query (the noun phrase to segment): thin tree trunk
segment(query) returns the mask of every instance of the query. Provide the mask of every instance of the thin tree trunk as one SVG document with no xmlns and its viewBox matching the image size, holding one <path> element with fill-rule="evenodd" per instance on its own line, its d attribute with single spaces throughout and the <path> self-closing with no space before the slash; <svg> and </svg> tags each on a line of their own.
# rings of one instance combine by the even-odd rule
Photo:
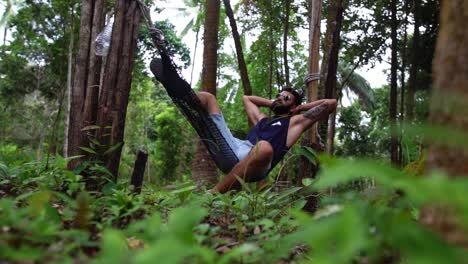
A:
<svg viewBox="0 0 468 264">
<path fill-rule="evenodd" d="M 252 90 L 249 78 L 246 64 L 244 58 L 243 50 L 241 42 L 233 12 L 229 0 L 223 0 L 224 2 L 226 15 L 228 16 L 230 23 L 232 31 L 233 38 L 235 43 L 236 52 L 240 73 L 245 95 L 252 95 Z"/>
<path fill-rule="evenodd" d="M 73 60 L 74 38 L 74 8 L 72 4 L 71 8 L 70 21 L 70 36 L 68 51 L 68 55 L 67 78 L 67 86 L 66 90 L 67 98 L 67 105 L 65 115 L 64 135 L 63 156 L 68 158 L 68 145 L 69 121 L 69 117 L 71 105 L 72 85 L 73 80 L 72 79 L 72 74 L 73 66 L 72 68 Z"/>
<path fill-rule="evenodd" d="M 287 87 L 291 87 L 290 78 L 289 68 L 288 61 L 288 42 L 289 28 L 290 22 L 289 24 L 290 12 L 291 0 L 284 0 L 285 2 L 285 17 L 284 21 L 283 42 L 283 56 L 284 68 L 285 82 Z"/>
<path fill-rule="evenodd" d="M 273 93 L 273 83 L 274 75 L 273 77 L 274 65 L 275 51 L 276 49 L 275 44 L 273 38 L 273 28 L 272 23 L 273 25 L 272 19 L 273 21 L 272 14 L 272 4 L 273 3 L 269 2 L 269 11 L 270 9 L 269 15 L 269 19 L 270 23 L 269 24 L 269 28 L 268 28 L 270 33 L 269 35 L 269 39 L 270 59 L 269 66 L 268 83 L 269 99 L 272 99 Z"/>
<path fill-rule="evenodd" d="M 319 58 L 320 36 L 320 27 L 322 3 L 322 0 L 311 0 L 310 4 L 311 8 L 310 13 L 310 24 L 309 37 L 310 41 L 309 52 L 309 74 L 314 74 L 319 72 Z M 318 168 L 308 161 L 304 156 L 300 159 L 298 177 L 299 183 L 304 178 L 314 178 Z M 306 132 L 304 139 L 301 143 L 301 147 L 309 146 L 317 148 L 317 127 L 315 124 L 311 129 Z M 318 92 L 318 80 L 308 83 L 307 94 L 307 101 L 310 102 L 317 100 Z M 311 212 L 315 211 L 318 206 L 318 200 L 317 196 L 313 195 L 309 197 L 309 198 L 304 208 L 304 210 Z"/>
<path fill-rule="evenodd" d="M 330 115 L 328 121 L 327 137 L 326 148 L 326 153 L 330 155 L 333 155 L 334 149 L 334 138 L 336 130 L 336 111 L 335 111 L 331 114 Z"/>
<path fill-rule="evenodd" d="M 196 60 L 197 49 L 199 40 L 198 38 L 200 29 L 199 27 L 196 32 L 195 42 L 194 49 L 193 59 L 191 73 L 190 81 L 190 85 L 192 85 L 194 69 Z"/>
<path fill-rule="evenodd" d="M 6 44 L 6 38 L 8 29 L 7 22 L 5 25 L 3 37 L 3 46 L 7 45 Z"/>
<path fill-rule="evenodd" d="M 404 111 L 405 101 L 406 75 L 406 64 L 407 50 L 406 48 L 408 40 L 407 32 L 408 22 L 409 4 L 409 0 L 405 0 L 404 10 L 405 12 L 404 26 L 404 30 L 402 47 L 402 53 L 401 58 L 402 56 L 401 77 L 400 102 L 400 108 L 399 115 L 400 113 L 399 124 L 399 129 L 400 133 L 399 140 L 399 144 L 398 163 L 403 166 L 403 155 L 402 136 L 404 132 L 403 130 L 403 126 L 405 119 L 405 115 Z"/>
<path fill-rule="evenodd" d="M 204 25 L 204 49 L 203 58 L 202 81 L 202 90 L 216 95 L 217 63 L 218 38 L 220 9 L 220 0 L 206 0 L 206 15 Z M 206 183 L 216 183 L 218 179 L 217 169 L 208 152 L 202 142 L 199 140 L 194 160 L 192 164 L 192 179 L 200 186 Z"/>
<path fill-rule="evenodd" d="M 339 52 L 341 41 L 340 37 L 343 18 L 343 0 L 335 0 L 330 2 L 329 13 L 327 20 L 327 30 L 325 40 L 325 46 L 324 57 L 322 61 L 321 74 L 321 80 L 323 80 L 320 85 L 319 90 L 323 90 L 324 94 L 323 93 L 324 98 L 336 98 L 337 70 L 338 66 Z M 318 124 L 324 128 L 324 133 L 322 138 L 326 138 L 326 150 L 328 154 L 332 154 L 333 148 L 333 141 L 335 133 L 335 124 L 336 112 L 330 115 L 328 119 Z"/>
<path fill-rule="evenodd" d="M 450 131 L 459 131 L 463 133 L 468 133 L 468 120 L 467 116 L 468 102 L 467 98 L 468 94 L 468 57 L 468 29 L 465 24 L 468 18 L 466 1 L 461 0 L 442 0 L 441 4 L 440 27 L 433 64 L 433 88 L 430 109 L 430 123 L 442 127 Z M 449 242 L 468 248 L 468 238 L 460 220 L 451 213 L 452 208 L 438 208 L 432 205 L 422 209 L 420 221 L 429 226 L 444 237 Z M 468 177 L 468 152 L 462 148 L 449 147 L 440 143 L 433 143 L 429 149 L 427 159 L 427 169 L 432 170 L 444 170 L 450 178 L 461 177 Z"/>
<path fill-rule="evenodd" d="M 391 158 L 391 162 L 394 164 L 398 164 L 398 138 L 395 132 L 396 131 L 397 101 L 397 71 L 398 67 L 397 52 L 398 47 L 397 32 L 398 23 L 397 18 L 397 0 L 391 0 L 391 39 L 392 41 L 391 46 L 392 50 L 391 61 L 391 82 L 390 101 L 389 112 L 390 116 L 391 136 L 390 150 Z"/>
<path fill-rule="evenodd" d="M 417 74 L 419 63 L 418 65 L 419 57 L 418 59 L 420 36 L 420 29 L 419 31 L 420 23 L 420 19 L 419 10 L 421 5 L 420 0 L 413 0 L 414 2 L 413 10 L 414 14 L 414 30 L 412 46 L 411 51 L 411 61 L 409 81 L 407 94 L 406 107 L 406 118 L 409 122 L 413 121 L 414 117 L 414 108 L 415 98 L 416 84 Z"/>
</svg>

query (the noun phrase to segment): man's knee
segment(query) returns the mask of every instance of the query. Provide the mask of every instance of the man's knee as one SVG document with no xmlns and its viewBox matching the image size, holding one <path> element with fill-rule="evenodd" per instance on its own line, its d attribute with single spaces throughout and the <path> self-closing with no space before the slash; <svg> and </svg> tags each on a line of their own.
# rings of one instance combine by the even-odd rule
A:
<svg viewBox="0 0 468 264">
<path fill-rule="evenodd" d="M 254 154 L 253 152 L 254 158 L 267 161 L 270 162 L 273 156 L 273 148 L 271 144 L 269 142 L 265 141 L 262 140 L 257 143 L 254 148 Z"/>
<path fill-rule="evenodd" d="M 196 93 L 202 104 L 205 109 L 210 113 L 220 113 L 221 111 L 217 103 L 216 97 L 212 94 L 208 92 L 204 92 L 202 91 Z"/>
<path fill-rule="evenodd" d="M 216 101 L 216 97 L 212 94 L 208 92 L 202 91 L 196 93 L 199 98 L 203 101 L 214 101 L 212 100 Z"/>
</svg>

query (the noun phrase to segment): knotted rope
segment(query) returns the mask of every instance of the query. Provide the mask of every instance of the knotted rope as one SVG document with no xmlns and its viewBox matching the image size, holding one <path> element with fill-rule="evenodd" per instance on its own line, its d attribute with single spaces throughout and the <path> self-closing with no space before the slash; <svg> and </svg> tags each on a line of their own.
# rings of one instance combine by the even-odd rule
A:
<svg viewBox="0 0 468 264">
<path fill-rule="evenodd" d="M 311 82 L 316 80 L 320 80 L 321 76 L 320 73 L 312 73 L 310 74 L 306 77 L 304 79 L 305 84 L 307 85 Z"/>
</svg>

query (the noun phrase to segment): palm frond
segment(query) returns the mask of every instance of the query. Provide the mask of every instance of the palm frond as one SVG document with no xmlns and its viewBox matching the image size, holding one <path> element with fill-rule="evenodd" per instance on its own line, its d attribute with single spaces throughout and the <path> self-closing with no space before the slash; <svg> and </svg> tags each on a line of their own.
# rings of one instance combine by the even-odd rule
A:
<svg viewBox="0 0 468 264">
<path fill-rule="evenodd" d="M 368 81 L 363 77 L 357 73 L 349 66 L 344 63 L 338 65 L 338 70 L 343 87 L 348 89 L 355 93 L 358 97 L 361 104 L 366 111 L 372 111 L 375 106 L 375 102 L 374 93 Z"/>
</svg>

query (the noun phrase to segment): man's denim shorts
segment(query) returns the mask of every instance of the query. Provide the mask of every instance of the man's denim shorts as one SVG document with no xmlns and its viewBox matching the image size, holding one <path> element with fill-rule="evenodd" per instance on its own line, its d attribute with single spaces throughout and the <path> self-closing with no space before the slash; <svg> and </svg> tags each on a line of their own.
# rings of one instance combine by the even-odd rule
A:
<svg viewBox="0 0 468 264">
<path fill-rule="evenodd" d="M 222 114 L 218 114 L 210 114 L 210 116 L 215 123 L 218 128 L 235 154 L 239 160 L 239 161 L 245 158 L 253 147 L 253 145 L 250 141 L 246 140 L 241 140 L 237 138 L 234 137 L 228 127 Z"/>
</svg>

